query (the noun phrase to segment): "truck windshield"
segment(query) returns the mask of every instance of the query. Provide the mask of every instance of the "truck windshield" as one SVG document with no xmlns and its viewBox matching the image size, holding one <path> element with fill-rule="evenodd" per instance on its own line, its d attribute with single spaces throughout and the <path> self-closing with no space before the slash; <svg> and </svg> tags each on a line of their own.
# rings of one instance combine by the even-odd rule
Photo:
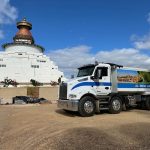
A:
<svg viewBox="0 0 150 150">
<path fill-rule="evenodd" d="M 86 67 L 82 67 L 80 68 L 79 69 L 77 77 L 87 76 L 92 75 L 92 74 L 94 70 L 95 66 L 90 66 Z"/>
</svg>

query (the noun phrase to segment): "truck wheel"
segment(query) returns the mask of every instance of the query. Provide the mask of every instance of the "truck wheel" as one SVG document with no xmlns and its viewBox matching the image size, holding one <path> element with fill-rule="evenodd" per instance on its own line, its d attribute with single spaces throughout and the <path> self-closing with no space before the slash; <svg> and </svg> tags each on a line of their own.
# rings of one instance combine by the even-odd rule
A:
<svg viewBox="0 0 150 150">
<path fill-rule="evenodd" d="M 146 101 L 146 104 L 145 102 L 146 105 L 145 104 L 147 111 L 148 110 L 150 110 L 150 99 L 149 97 Z"/>
<path fill-rule="evenodd" d="M 109 111 L 111 114 L 117 114 L 121 112 L 122 110 L 122 99 L 120 97 L 116 96 L 114 97 L 110 100 Z"/>
<path fill-rule="evenodd" d="M 89 96 L 85 96 L 87 97 L 84 97 L 80 100 L 79 105 L 79 112 L 81 116 L 86 117 L 93 116 L 96 110 L 96 106 L 94 98 L 93 98 Z"/>
</svg>

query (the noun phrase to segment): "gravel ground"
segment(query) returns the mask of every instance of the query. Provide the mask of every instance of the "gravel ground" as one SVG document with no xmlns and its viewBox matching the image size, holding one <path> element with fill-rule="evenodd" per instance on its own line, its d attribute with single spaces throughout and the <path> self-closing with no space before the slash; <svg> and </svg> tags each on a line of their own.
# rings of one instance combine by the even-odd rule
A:
<svg viewBox="0 0 150 150">
<path fill-rule="evenodd" d="M 59 150 L 110 150 L 150 150 L 150 111 L 138 110 L 134 110 L 126 111 L 114 115 L 107 113 L 98 114 L 92 117 L 85 118 L 80 116 L 76 113 L 67 113 L 57 108 L 56 104 L 45 104 L 41 105 L 7 106 L 0 106 L 0 150 Z"/>
</svg>

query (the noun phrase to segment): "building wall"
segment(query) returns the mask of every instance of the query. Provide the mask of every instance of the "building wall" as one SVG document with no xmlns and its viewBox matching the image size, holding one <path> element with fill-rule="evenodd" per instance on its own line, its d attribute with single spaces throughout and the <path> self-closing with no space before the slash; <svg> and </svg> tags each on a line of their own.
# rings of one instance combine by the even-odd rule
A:
<svg viewBox="0 0 150 150">
<path fill-rule="evenodd" d="M 14 44 L 11 45 L 6 47 L 5 50 L 7 52 L 31 52 L 38 53 L 42 53 L 42 50 L 40 48 L 30 45 L 12 45 Z"/>
<path fill-rule="evenodd" d="M 29 83 L 31 79 L 33 79 L 42 83 L 49 83 L 52 81 L 53 81 L 57 82 L 59 77 L 64 75 L 63 74 L 63 73 L 58 70 L 58 66 L 55 66 L 53 62 L 46 56 L 41 53 L 36 53 L 18 52 L 2 52 L 4 53 L 0 53 L 0 81 L 2 81 L 7 77 L 10 79 L 15 80 L 20 83 Z"/>
</svg>

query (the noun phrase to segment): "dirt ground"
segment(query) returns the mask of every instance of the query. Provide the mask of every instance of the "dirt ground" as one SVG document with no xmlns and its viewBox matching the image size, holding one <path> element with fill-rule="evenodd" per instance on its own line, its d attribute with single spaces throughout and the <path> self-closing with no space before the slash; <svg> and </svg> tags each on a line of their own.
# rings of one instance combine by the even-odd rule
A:
<svg viewBox="0 0 150 150">
<path fill-rule="evenodd" d="M 0 150 L 59 150 L 110 150 L 150 150 L 150 111 L 139 110 L 135 110 L 125 111 L 118 114 L 114 115 L 107 113 L 98 114 L 92 117 L 85 118 L 80 116 L 76 113 L 65 113 L 64 111 L 57 108 L 56 104 L 45 104 L 41 105 L 35 105 L 13 106 L 0 106 Z"/>
</svg>

